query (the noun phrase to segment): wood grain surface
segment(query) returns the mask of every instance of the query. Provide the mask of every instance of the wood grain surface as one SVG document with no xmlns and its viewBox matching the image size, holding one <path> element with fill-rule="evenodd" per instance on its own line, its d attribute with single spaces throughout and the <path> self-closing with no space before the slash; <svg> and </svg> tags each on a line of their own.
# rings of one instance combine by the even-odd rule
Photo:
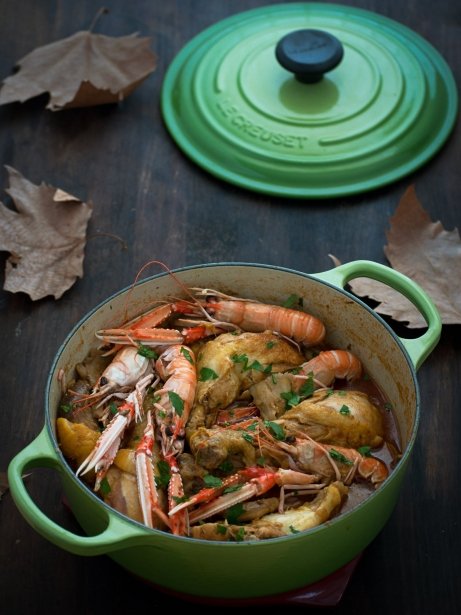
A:
<svg viewBox="0 0 461 615">
<path fill-rule="evenodd" d="M 461 138 L 459 122 L 441 151 L 418 171 L 386 187 L 352 197 L 311 201 L 272 197 L 240 189 L 212 177 L 182 155 L 163 124 L 159 97 L 166 69 L 183 46 L 204 29 L 226 17 L 248 9 L 275 4 L 267 0 L 163 0 L 105 1 L 109 13 L 101 18 L 96 31 L 115 37 L 135 32 L 152 38 L 152 49 L 158 56 L 158 68 L 131 96 L 118 105 L 52 112 L 45 109 L 48 95 L 0 107 L 0 200 L 8 204 L 6 164 L 12 166 L 35 184 L 45 181 L 94 204 L 85 253 L 84 274 L 58 302 L 51 297 L 33 302 L 25 294 L 0 291 L 2 365 L 0 371 L 0 471 L 5 471 L 11 459 L 38 435 L 44 423 L 44 390 L 51 362 L 68 332 L 87 312 L 112 293 L 132 283 L 139 269 L 150 259 L 160 259 L 171 268 L 210 262 L 237 261 L 272 264 L 312 273 L 331 269 L 330 252 L 344 262 L 363 258 L 386 264 L 383 248 L 390 219 L 405 189 L 413 182 L 424 208 L 448 230 L 461 227 Z M 455 614 L 461 607 L 460 449 L 461 421 L 461 330 L 459 326 L 444 326 L 439 345 L 418 372 L 422 407 L 420 429 L 397 507 L 382 532 L 365 551 L 335 612 L 343 614 Z M 5 613 L 80 613 L 145 611 L 158 613 L 175 608 L 190 608 L 185 601 L 165 595 L 127 573 L 107 556 L 87 557 L 73 555 L 51 544 L 30 527 L 20 514 L 8 492 L 0 499 L 0 612 Z M 92 0 L 0 0 L 0 79 L 10 75 L 16 62 L 33 49 L 88 27 L 100 5 Z M 444 57 L 461 84 L 461 10 L 458 0 L 354 0 L 344 4 L 371 10 L 401 22 L 428 40 Z M 25 480 L 35 500 L 48 516 L 76 533 L 80 530 L 63 503 L 59 477 L 52 471 L 38 468 Z M 0 253 L 2 272 L 8 254 Z M 146 274 L 159 273 L 154 266 Z"/>
</svg>

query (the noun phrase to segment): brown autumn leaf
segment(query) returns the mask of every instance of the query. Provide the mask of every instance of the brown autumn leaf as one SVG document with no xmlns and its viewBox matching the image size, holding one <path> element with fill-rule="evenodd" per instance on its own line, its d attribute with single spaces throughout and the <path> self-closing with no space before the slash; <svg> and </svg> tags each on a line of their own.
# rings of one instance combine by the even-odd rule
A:
<svg viewBox="0 0 461 615">
<path fill-rule="evenodd" d="M 69 37 L 37 48 L 18 61 L 19 71 L 5 79 L 0 90 L 0 105 L 18 101 L 22 102 L 47 92 L 51 95 L 47 108 L 55 111 L 73 107 L 85 107 L 117 102 L 128 96 L 155 70 L 157 58 L 149 48 L 150 38 L 139 38 L 136 33 L 118 38 L 93 33 L 89 31 L 80 31 Z"/>
<path fill-rule="evenodd" d="M 11 197 L 17 209 L 16 212 L 0 203 L 0 250 L 11 253 L 6 262 L 4 289 L 13 293 L 20 292 L 27 293 L 33 301 L 52 294 L 58 300 L 74 283 L 78 277 L 83 277 L 83 260 L 87 225 L 92 213 L 92 204 L 83 202 L 61 190 L 43 183 L 38 186 L 25 179 L 17 170 L 7 166 L 9 176 L 10 188 L 5 190 Z"/>
<path fill-rule="evenodd" d="M 443 324 L 461 324 L 461 242 L 458 230 L 448 231 L 444 229 L 440 221 L 432 222 L 428 214 L 423 208 L 412 185 L 404 193 L 394 214 L 390 219 L 390 229 L 385 233 L 389 244 L 384 247 L 384 252 L 391 266 L 419 284 L 432 299 L 439 311 Z M 382 283 L 366 278 L 358 278 L 350 282 L 351 289 L 357 296 L 369 298 L 379 303 L 374 309 L 380 314 L 389 316 L 397 321 L 407 323 L 408 328 L 422 328 L 426 326 L 424 318 L 405 297 Z M 337 265 L 338 260 L 333 257 Z"/>
</svg>

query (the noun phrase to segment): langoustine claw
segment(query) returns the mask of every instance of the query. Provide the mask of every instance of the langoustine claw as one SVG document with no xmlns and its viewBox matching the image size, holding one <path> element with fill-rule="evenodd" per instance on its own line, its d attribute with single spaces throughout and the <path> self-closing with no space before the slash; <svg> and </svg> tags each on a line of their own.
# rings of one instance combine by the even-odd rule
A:
<svg viewBox="0 0 461 615">
<path fill-rule="evenodd" d="M 291 470 L 264 468 L 254 466 L 246 468 L 223 480 L 219 487 L 204 489 L 184 502 L 176 506 L 170 513 L 171 514 L 197 504 L 203 504 L 189 514 L 189 522 L 193 524 L 215 515 L 232 506 L 263 494 L 278 484 L 282 489 L 295 489 L 300 492 L 307 491 L 311 493 L 319 491 L 324 485 L 316 485 L 317 476 Z"/>
</svg>

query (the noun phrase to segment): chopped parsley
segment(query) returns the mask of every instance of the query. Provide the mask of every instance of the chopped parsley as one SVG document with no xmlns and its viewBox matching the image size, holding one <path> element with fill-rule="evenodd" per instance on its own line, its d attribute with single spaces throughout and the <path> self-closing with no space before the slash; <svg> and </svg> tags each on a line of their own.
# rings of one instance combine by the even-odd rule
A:
<svg viewBox="0 0 461 615">
<path fill-rule="evenodd" d="M 259 466 L 264 467 L 266 461 L 264 456 L 261 456 L 256 459 L 256 464 Z"/>
<path fill-rule="evenodd" d="M 159 355 L 151 348 L 145 345 L 141 344 L 140 344 L 138 348 L 138 354 L 146 358 L 155 360 L 157 359 Z"/>
<path fill-rule="evenodd" d="M 243 371 L 256 370 L 265 373 L 271 373 L 272 366 L 271 365 L 264 367 L 258 360 L 254 360 L 250 365 L 248 355 L 244 354 L 239 355 L 235 354 L 231 356 L 231 360 L 235 363 L 241 363 Z"/>
<path fill-rule="evenodd" d="M 101 493 L 103 496 L 107 496 L 111 491 L 111 488 L 109 483 L 106 477 L 105 477 L 101 480 L 100 485 L 100 489 Z"/>
<path fill-rule="evenodd" d="M 223 483 L 221 479 L 210 474 L 206 474 L 203 478 L 205 485 L 210 488 L 216 488 L 220 487 L 224 484 Z"/>
<path fill-rule="evenodd" d="M 245 531 L 244 527 L 240 527 L 235 536 L 235 539 L 237 542 L 244 541 Z"/>
<path fill-rule="evenodd" d="M 231 461 L 227 460 L 223 461 L 218 467 L 218 469 L 225 473 L 229 473 L 233 471 L 234 469 L 234 467 Z"/>
<path fill-rule="evenodd" d="M 184 402 L 178 394 L 172 391 L 168 391 L 168 394 L 169 400 L 173 407 L 176 413 L 180 416 L 182 416 L 184 408 Z"/>
<path fill-rule="evenodd" d="M 269 428 L 269 429 L 273 434 L 276 439 L 280 441 L 285 441 L 286 437 L 283 427 L 279 424 L 271 421 L 265 420 L 264 422 L 265 426 Z"/>
<path fill-rule="evenodd" d="M 156 486 L 159 488 L 167 488 L 171 478 L 170 465 L 165 461 L 161 460 L 157 462 L 157 470 L 158 474 L 155 478 Z"/>
<path fill-rule="evenodd" d="M 172 498 L 176 504 L 181 504 L 189 500 L 189 497 L 185 495 L 183 496 L 172 496 Z"/>
<path fill-rule="evenodd" d="M 346 457 L 341 453 L 335 450 L 336 449 L 331 449 L 329 453 L 331 458 L 347 465 L 353 465 L 353 462 Z"/>
<path fill-rule="evenodd" d="M 227 528 L 226 526 L 221 524 L 217 524 L 216 527 L 216 531 L 218 534 L 225 535 L 227 532 Z"/>
<path fill-rule="evenodd" d="M 292 391 L 287 391 L 289 392 L 284 392 L 280 393 L 280 397 L 285 401 L 285 409 L 287 410 L 299 404 L 301 400 L 300 396 Z"/>
<path fill-rule="evenodd" d="M 291 533 L 295 534 L 300 533 L 300 530 L 298 530 L 291 525 L 289 527 Z"/>
<path fill-rule="evenodd" d="M 343 404 L 339 410 L 339 413 L 343 415 L 350 415 L 351 413 L 350 409 L 347 405 Z"/>
<path fill-rule="evenodd" d="M 371 456 L 371 447 L 369 446 L 362 446 L 357 449 L 359 453 L 363 456 L 367 457 Z"/>
<path fill-rule="evenodd" d="M 234 523 L 238 522 L 239 515 L 240 516 L 244 511 L 243 504 L 239 503 L 232 506 L 226 511 L 225 517 L 229 524 L 230 523 Z"/>
<path fill-rule="evenodd" d="M 254 441 L 254 437 L 247 433 L 243 433 L 242 436 L 245 440 L 251 443 L 255 442 Z"/>
<path fill-rule="evenodd" d="M 60 409 L 63 413 L 67 413 L 66 414 L 72 411 L 73 409 L 72 405 L 70 404 L 62 404 L 60 405 Z"/>
<path fill-rule="evenodd" d="M 223 494 L 226 494 L 235 492 L 240 490 L 243 486 L 243 484 L 235 484 L 237 485 L 232 485 L 224 489 Z"/>
<path fill-rule="evenodd" d="M 211 380 L 218 379 L 218 375 L 213 369 L 205 367 L 202 367 L 200 371 L 199 377 L 199 381 L 207 381 Z"/>
<path fill-rule="evenodd" d="M 266 343 L 266 348 L 268 349 L 272 349 L 276 344 L 276 342 L 274 341 L 270 341 Z"/>
<path fill-rule="evenodd" d="M 315 388 L 313 373 L 314 372 L 310 372 L 307 378 L 307 379 L 300 388 L 298 392 L 298 393 L 301 397 L 306 398 L 312 396 L 314 392 Z"/>
<path fill-rule="evenodd" d="M 303 306 L 303 298 L 295 294 L 291 294 L 282 305 L 282 307 L 295 309 L 293 308 L 299 308 Z"/>
<path fill-rule="evenodd" d="M 111 402 L 109 406 L 110 413 L 113 415 L 115 415 L 118 411 L 118 409 L 115 403 L 113 402 Z"/>
<path fill-rule="evenodd" d="M 189 350 L 183 346 L 181 346 L 180 353 L 185 357 L 187 361 L 193 365 L 194 363 L 192 356 Z"/>
<path fill-rule="evenodd" d="M 280 393 L 280 397 L 285 401 L 285 409 L 287 410 L 293 407 L 298 405 L 302 401 L 310 396 L 314 393 L 315 387 L 312 371 L 297 392 L 292 390 L 285 392 Z M 291 369 L 292 373 L 295 372 Z"/>
</svg>

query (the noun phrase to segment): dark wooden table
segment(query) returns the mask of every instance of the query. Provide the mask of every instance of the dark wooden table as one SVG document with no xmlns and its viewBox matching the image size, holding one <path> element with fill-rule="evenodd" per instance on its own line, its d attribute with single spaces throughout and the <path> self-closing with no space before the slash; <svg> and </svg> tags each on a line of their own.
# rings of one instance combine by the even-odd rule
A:
<svg viewBox="0 0 461 615">
<path fill-rule="evenodd" d="M 171 268 L 207 262 L 242 261 L 275 264 L 309 273 L 331 269 L 330 252 L 343 261 L 366 259 L 387 263 L 383 252 L 389 220 L 406 188 L 413 182 L 425 209 L 448 230 L 461 227 L 461 138 L 459 122 L 443 149 L 420 170 L 384 188 L 356 196 L 325 201 L 297 201 L 249 192 L 221 182 L 198 168 L 176 148 L 162 121 L 159 100 L 164 73 L 178 51 L 196 34 L 221 19 L 247 9 L 272 4 L 269 0 L 169 0 L 165 2 L 106 0 L 109 12 L 98 25 L 98 32 L 117 37 L 135 32 L 152 38 L 152 49 L 158 56 L 158 69 L 123 104 L 57 112 L 46 111 L 47 96 L 0 107 L 0 159 L 37 184 L 43 181 L 94 203 L 85 252 L 84 275 L 59 301 L 50 297 L 34 302 L 26 294 L 0 291 L 2 366 L 1 370 L 0 471 L 5 471 L 12 457 L 36 437 L 44 423 L 44 388 L 51 361 L 69 330 L 84 314 L 109 295 L 133 282 L 136 272 L 150 259 L 161 259 Z M 418 373 L 422 402 L 422 420 L 412 458 L 397 507 L 387 525 L 364 553 L 337 609 L 337 613 L 409 614 L 458 613 L 461 606 L 459 572 L 461 564 L 460 491 L 461 377 L 461 327 L 444 325 L 440 343 Z M 47 542 L 24 521 L 8 492 L 0 500 L 0 610 L 4 613 L 85 613 L 188 608 L 187 603 L 157 591 L 121 570 L 108 556 L 86 557 L 72 555 Z M 89 26 L 100 5 L 92 0 L 1 0 L 0 5 L 0 79 L 9 75 L 15 62 L 36 47 L 70 35 Z M 372 10 L 401 22 L 427 39 L 447 59 L 457 82 L 461 83 L 461 14 L 457 0 L 405 2 L 398 0 L 355 0 L 345 4 Z M 63 505 L 59 479 L 54 472 L 35 470 L 26 482 L 37 503 L 50 517 L 75 532 L 79 529 Z M 4 167 L 0 168 L 1 200 L 6 202 L 7 174 Z M 1 253 L 2 265 L 9 255 Z"/>
</svg>

